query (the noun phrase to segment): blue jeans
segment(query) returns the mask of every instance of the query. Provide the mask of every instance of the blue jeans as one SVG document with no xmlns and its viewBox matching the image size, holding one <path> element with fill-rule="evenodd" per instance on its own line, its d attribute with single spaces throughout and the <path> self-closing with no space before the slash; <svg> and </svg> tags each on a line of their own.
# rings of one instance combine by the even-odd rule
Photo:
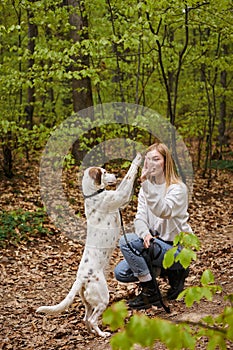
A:
<svg viewBox="0 0 233 350">
<path fill-rule="evenodd" d="M 124 257 L 124 259 L 116 266 L 114 271 L 115 277 L 118 281 L 127 283 L 130 282 L 134 282 L 138 281 L 138 276 L 142 276 L 146 275 L 150 272 L 148 268 L 147 264 L 143 256 L 138 255 L 134 254 L 128 246 L 125 240 L 124 236 L 122 236 L 119 241 L 120 249 Z M 171 245 L 165 242 L 155 238 L 154 251 L 155 260 L 153 260 L 153 266 L 160 268 L 162 268 L 163 259 L 166 251 L 170 249 Z M 133 234 L 127 234 L 127 239 L 131 246 L 137 253 L 141 253 L 144 249 L 143 240 L 136 235 L 137 234 L 131 233 Z M 182 265 L 178 262 L 176 262 L 168 269 L 172 270 L 183 269 Z M 181 248 L 179 247 L 174 255 L 176 255 L 180 252 Z"/>
</svg>

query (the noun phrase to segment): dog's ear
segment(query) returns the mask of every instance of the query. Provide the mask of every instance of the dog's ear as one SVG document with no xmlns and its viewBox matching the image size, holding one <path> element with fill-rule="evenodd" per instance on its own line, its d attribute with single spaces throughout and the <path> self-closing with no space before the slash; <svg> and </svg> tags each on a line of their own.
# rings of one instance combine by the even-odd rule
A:
<svg viewBox="0 0 233 350">
<path fill-rule="evenodd" d="M 89 176 L 95 181 L 96 185 L 99 185 L 97 186 L 101 185 L 101 179 L 102 173 L 100 168 L 94 167 L 90 169 L 89 172 Z"/>
</svg>

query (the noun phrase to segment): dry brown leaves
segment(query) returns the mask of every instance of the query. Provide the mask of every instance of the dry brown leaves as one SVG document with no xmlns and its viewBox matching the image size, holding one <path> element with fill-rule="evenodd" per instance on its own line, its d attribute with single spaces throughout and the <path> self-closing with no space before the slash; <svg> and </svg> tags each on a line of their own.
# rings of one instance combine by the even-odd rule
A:
<svg viewBox="0 0 233 350">
<path fill-rule="evenodd" d="M 84 308 L 77 295 L 75 302 L 66 313 L 56 316 L 45 316 L 35 314 L 35 309 L 43 304 L 53 304 L 62 300 L 70 288 L 75 278 L 76 272 L 83 250 L 83 245 L 70 239 L 60 233 L 50 237 L 39 237 L 16 247 L 12 246 L 1 250 L 0 261 L 1 274 L 0 301 L 0 320 L 1 332 L 0 349 L 26 349 L 51 350 L 94 349 L 98 350 L 110 349 L 109 340 L 100 339 L 88 333 L 82 321 L 84 314 Z M 190 222 L 195 232 L 201 240 L 202 247 L 198 254 L 198 260 L 192 264 L 190 274 L 187 280 L 186 286 L 197 285 L 203 271 L 208 268 L 212 270 L 216 278 L 216 282 L 222 286 L 223 292 L 216 295 L 212 302 L 203 301 L 188 310 L 182 301 L 174 301 L 169 304 L 173 312 L 169 315 L 165 314 L 163 310 L 154 308 L 142 312 L 151 317 L 160 316 L 174 321 L 187 319 L 197 321 L 206 314 L 216 314 L 222 311 L 225 305 L 224 296 L 232 292 L 233 282 L 233 276 L 232 272 L 233 260 L 232 246 L 233 242 L 232 203 L 232 174 L 228 173 L 219 174 L 212 182 L 211 188 L 207 188 L 205 180 L 196 175 L 192 200 L 190 204 Z M 18 169 L 17 176 L 11 180 L 1 179 L 0 189 L 1 195 L 0 204 L 3 209 L 8 210 L 20 208 L 27 210 L 33 210 L 42 205 L 39 192 L 38 169 L 36 164 L 29 168 L 25 166 Z M 135 286 L 119 284 L 113 277 L 113 268 L 121 258 L 120 252 L 116 249 L 110 264 L 108 281 L 110 292 L 110 303 L 126 298 L 135 292 Z M 71 204 L 76 211 L 82 211 L 83 203 L 76 184 L 75 168 L 73 173 L 68 171 L 65 175 L 65 188 Z M 130 223 L 135 212 L 135 203 L 131 203 L 123 212 L 126 225 L 130 231 Z M 165 293 L 167 285 L 164 281 L 160 281 L 162 289 Z M 201 340 L 198 349 L 205 349 L 205 341 Z M 165 349 L 163 345 L 157 344 L 155 349 Z M 51 229 L 56 230 L 51 222 Z"/>
</svg>

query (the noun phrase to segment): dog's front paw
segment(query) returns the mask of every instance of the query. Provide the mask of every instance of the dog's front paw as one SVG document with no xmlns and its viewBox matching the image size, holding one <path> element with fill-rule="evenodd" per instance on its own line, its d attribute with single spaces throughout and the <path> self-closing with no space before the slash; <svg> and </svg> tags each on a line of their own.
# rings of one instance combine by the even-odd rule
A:
<svg viewBox="0 0 233 350">
<path fill-rule="evenodd" d="M 143 157 L 142 157 L 141 153 L 137 153 L 137 154 L 133 161 L 134 164 L 139 167 L 141 165 Z"/>
</svg>

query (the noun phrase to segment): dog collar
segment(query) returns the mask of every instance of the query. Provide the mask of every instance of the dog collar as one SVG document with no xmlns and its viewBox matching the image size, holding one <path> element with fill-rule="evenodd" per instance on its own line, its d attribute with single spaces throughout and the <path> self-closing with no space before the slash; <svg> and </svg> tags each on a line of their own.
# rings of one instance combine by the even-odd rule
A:
<svg viewBox="0 0 233 350">
<path fill-rule="evenodd" d="M 90 198 L 101 193 L 106 189 L 103 188 L 98 190 L 97 191 L 90 195 L 87 195 L 83 194 L 83 195 L 85 199 Z"/>
</svg>

